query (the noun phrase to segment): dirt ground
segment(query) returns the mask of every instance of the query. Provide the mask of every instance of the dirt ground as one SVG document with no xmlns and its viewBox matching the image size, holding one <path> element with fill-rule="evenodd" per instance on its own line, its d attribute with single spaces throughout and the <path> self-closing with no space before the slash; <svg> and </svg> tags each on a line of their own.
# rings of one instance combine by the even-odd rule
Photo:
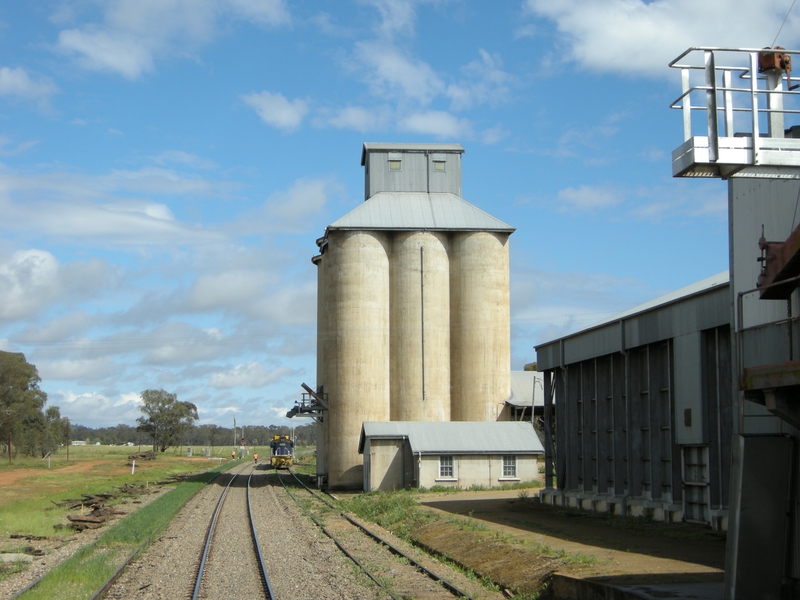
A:
<svg viewBox="0 0 800 600">
<path fill-rule="evenodd" d="M 637 519 L 626 519 L 539 504 L 538 498 L 521 499 L 518 492 L 461 492 L 453 494 L 428 494 L 419 499 L 426 509 L 470 518 L 474 521 L 504 535 L 501 541 L 478 528 L 472 531 L 454 531 L 452 526 L 440 523 L 422 528 L 415 534 L 418 542 L 438 552 L 445 554 L 515 591 L 531 592 L 553 572 L 579 578 L 610 582 L 617 585 L 721 581 L 724 574 L 725 534 L 702 526 L 683 523 L 667 524 Z M 531 559 L 531 549 L 535 549 L 535 559 Z"/>
<path fill-rule="evenodd" d="M 39 476 L 48 473 L 47 471 L 40 469 L 15 469 L 7 471 L 0 472 L 0 486 L 9 486 L 24 478 Z M 50 471 L 49 472 L 68 473 L 78 474 L 90 472 L 95 466 L 108 463 L 108 460 L 94 460 L 92 461 L 83 461 L 64 467 Z M 110 473 L 114 475 L 123 474 L 130 470 L 126 467 L 120 467 Z"/>
</svg>

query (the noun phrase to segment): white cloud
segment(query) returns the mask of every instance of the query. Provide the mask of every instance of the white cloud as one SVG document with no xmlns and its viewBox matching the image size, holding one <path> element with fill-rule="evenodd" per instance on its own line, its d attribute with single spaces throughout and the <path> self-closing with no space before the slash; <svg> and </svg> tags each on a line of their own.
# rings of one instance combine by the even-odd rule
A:
<svg viewBox="0 0 800 600">
<path fill-rule="evenodd" d="M 80 28 L 66 29 L 59 33 L 56 49 L 66 55 L 73 57 L 80 66 L 89 70 L 112 72 L 133 80 L 154 69 L 156 59 L 165 56 L 190 56 L 197 48 L 213 39 L 220 19 L 227 16 L 246 20 L 259 25 L 277 26 L 290 24 L 291 19 L 284 0 L 111 0 L 104 5 L 104 22 L 89 24 Z"/>
<path fill-rule="evenodd" d="M 184 165 L 191 168 L 205 170 L 216 169 L 218 166 L 215 162 L 198 156 L 193 154 L 178 150 L 166 150 L 150 158 L 156 163 L 161 165 L 175 163 Z"/>
<path fill-rule="evenodd" d="M 330 112 L 323 112 L 315 118 L 314 123 L 319 126 L 325 126 L 329 125 L 339 129 L 352 129 L 361 132 L 375 131 L 384 127 L 390 121 L 391 111 L 384 107 L 372 108 L 367 108 L 359 106 L 350 106 Z"/>
<path fill-rule="evenodd" d="M 142 414 L 139 408 L 141 401 L 139 394 L 132 392 L 120 394 L 115 400 L 99 392 L 75 393 L 71 391 L 58 390 L 57 392 L 49 394 L 49 404 L 59 406 L 61 415 L 69 417 L 73 425 L 78 424 L 94 428 L 113 426 L 122 423 L 132 424 Z"/>
<path fill-rule="evenodd" d="M 291 16 L 287 8 L 285 0 L 228 0 L 229 7 L 237 16 L 256 23 L 260 25 L 275 26 L 282 25 L 287 25 L 291 23 Z"/>
<path fill-rule="evenodd" d="M 369 74 L 365 79 L 373 94 L 380 97 L 410 99 L 424 105 L 428 104 L 437 96 L 445 92 L 445 86 L 441 79 L 427 63 L 407 57 L 396 47 L 380 41 L 361 42 L 356 45 L 356 58 L 367 70 Z"/>
<path fill-rule="evenodd" d="M 470 137 L 472 130 L 470 122 L 465 119 L 460 119 L 444 111 L 431 110 L 410 115 L 400 120 L 398 127 L 401 131 L 406 131 L 418 134 L 425 134 L 443 138 Z"/>
<path fill-rule="evenodd" d="M 83 332 L 92 325 L 92 318 L 86 311 L 81 310 L 52 320 L 40 327 L 29 326 L 17 335 L 14 336 L 17 343 L 52 343 L 75 335 Z"/>
<path fill-rule="evenodd" d="M 0 256 L 0 320 L 14 320 L 33 316 L 43 307 L 52 302 L 67 304 L 73 300 L 89 298 L 99 293 L 116 278 L 115 272 L 100 260 L 77 261 L 63 265 L 48 251 L 36 249 L 16 251 L 9 256 Z"/>
<path fill-rule="evenodd" d="M 154 67 L 152 48 L 153 42 L 119 32 L 71 29 L 59 32 L 58 49 L 65 54 L 75 56 L 79 65 L 88 70 L 116 72 L 129 79 L 137 79 L 142 73 L 152 71 Z"/>
<path fill-rule="evenodd" d="M 40 375 L 44 380 L 61 380 L 85 382 L 95 382 L 103 380 L 120 371 L 112 356 L 106 356 L 88 359 L 68 359 L 53 361 L 39 361 L 37 365 Z"/>
<path fill-rule="evenodd" d="M 231 182 L 217 181 L 182 175 L 173 170 L 153 167 L 132 171 L 116 170 L 101 176 L 85 176 L 68 173 L 19 174 L 0 168 L 0 209 L 4 217 L 0 221 L 0 231 L 26 232 L 91 242 L 101 238 L 113 244 L 168 244 L 203 243 L 224 238 L 221 232 L 176 220 L 166 204 L 144 199 L 129 199 L 130 194 L 160 194 L 196 196 L 226 196 L 238 185 Z"/>
<path fill-rule="evenodd" d="M 563 189 L 558 192 L 558 197 L 562 204 L 564 210 L 577 213 L 586 212 L 608 208 L 620 204 L 623 200 L 623 196 L 619 193 L 613 190 L 583 185 L 577 188 L 567 188 Z"/>
<path fill-rule="evenodd" d="M 57 259 L 47 251 L 34 249 L 15 252 L 0 264 L 0 319 L 12 319 L 26 317 L 35 313 L 43 304 L 56 295 L 59 265 Z"/>
<path fill-rule="evenodd" d="M 295 99 L 291 101 L 281 94 L 264 91 L 243 95 L 240 98 L 247 104 L 255 109 L 260 118 L 267 124 L 286 131 L 291 131 L 298 127 L 309 110 L 307 101 L 300 99 Z"/>
<path fill-rule="evenodd" d="M 46 78 L 32 79 L 24 69 L 18 68 L 0 67 L 0 96 L 13 96 L 40 101 L 46 101 L 50 96 L 59 90 L 52 81 Z"/>
<path fill-rule="evenodd" d="M 300 179 L 295 181 L 290 189 L 272 194 L 265 204 L 265 209 L 267 220 L 272 226 L 273 230 L 307 231 L 310 218 L 322 213 L 326 205 L 328 196 L 331 190 L 338 188 L 331 181 L 318 179 Z"/>
<path fill-rule="evenodd" d="M 670 72 L 666 65 L 690 46 L 742 47 L 762 47 L 772 41 L 786 13 L 789 4 L 784 0 L 763 0 L 759 2 L 748 0 L 657 0 L 650 2 L 635 0 L 525 0 L 523 5 L 530 14 L 554 21 L 567 47 L 566 58 L 594 71 L 667 76 Z M 800 39 L 800 14 L 796 13 L 788 19 L 778 43 L 786 47 L 795 47 Z"/>
<path fill-rule="evenodd" d="M 39 142 L 35 140 L 31 140 L 24 142 L 22 142 L 14 146 L 12 140 L 8 136 L 0 135 L 0 156 L 13 156 L 21 154 L 36 146 Z"/>
<path fill-rule="evenodd" d="M 509 94 L 509 85 L 515 81 L 513 77 L 502 69 L 502 61 L 499 55 L 491 55 L 483 49 L 479 49 L 480 59 L 469 63 L 460 69 L 465 76 L 465 80 L 449 85 L 446 92 L 447 96 L 451 99 L 451 108 L 456 111 L 465 110 L 477 105 L 485 104 L 496 105 L 506 100 Z"/>
<path fill-rule="evenodd" d="M 510 135 L 510 132 L 504 129 L 501 125 L 497 125 L 497 126 L 487 129 L 481 132 L 481 139 L 485 145 L 492 145 L 504 139 Z"/>
<path fill-rule="evenodd" d="M 639 303 L 649 300 L 660 295 L 639 280 L 631 277 L 622 278 L 609 273 L 597 273 L 552 271 L 531 267 L 517 267 L 511 275 L 511 311 L 512 343 L 515 347 L 524 345 L 525 354 L 533 360 L 532 345 L 542 343 L 590 325 Z"/>
<path fill-rule="evenodd" d="M 293 373 L 293 370 L 285 367 L 269 370 L 265 369 L 263 366 L 256 362 L 250 362 L 245 364 L 240 364 L 226 371 L 216 373 L 212 375 L 209 381 L 210 386 L 216 388 L 228 388 L 239 387 L 260 388 L 271 383 L 275 383 L 285 376 Z"/>
<path fill-rule="evenodd" d="M 186 305 L 189 310 L 196 311 L 208 311 L 229 309 L 252 302 L 252 299 L 261 296 L 265 293 L 269 278 L 268 274 L 261 270 L 248 270 L 234 269 L 226 272 L 201 275 L 193 282 L 186 300 Z M 214 332 L 211 337 L 218 336 Z"/>
<path fill-rule="evenodd" d="M 369 3 L 377 9 L 381 17 L 380 24 L 376 27 L 376 32 L 383 37 L 391 38 L 398 34 L 411 35 L 413 32 L 416 20 L 415 2 L 408 0 L 370 0 Z"/>
</svg>

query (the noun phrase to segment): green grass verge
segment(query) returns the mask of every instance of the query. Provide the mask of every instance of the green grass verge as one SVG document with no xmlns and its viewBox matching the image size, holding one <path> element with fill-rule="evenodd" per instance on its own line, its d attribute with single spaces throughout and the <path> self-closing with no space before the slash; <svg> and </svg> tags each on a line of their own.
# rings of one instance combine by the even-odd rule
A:
<svg viewBox="0 0 800 600">
<path fill-rule="evenodd" d="M 197 475 L 186 481 L 176 484 L 174 488 L 152 502 L 108 529 L 96 542 L 83 548 L 70 558 L 49 572 L 37 585 L 20 596 L 19 600 L 48 600 L 54 598 L 65 600 L 83 600 L 91 597 L 128 557 L 146 541 L 159 533 L 166 527 L 177 512 L 194 494 L 208 483 L 217 473 L 241 463 L 237 462 L 222 464 L 207 472 Z"/>
</svg>

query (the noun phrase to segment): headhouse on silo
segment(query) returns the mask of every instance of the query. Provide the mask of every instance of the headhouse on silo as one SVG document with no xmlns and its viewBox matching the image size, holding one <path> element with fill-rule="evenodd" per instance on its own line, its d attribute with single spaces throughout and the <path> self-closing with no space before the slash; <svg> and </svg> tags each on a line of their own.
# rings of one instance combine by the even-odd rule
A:
<svg viewBox="0 0 800 600">
<path fill-rule="evenodd" d="M 363 422 L 402 421 L 495 421 L 497 409 L 510 395 L 509 236 L 515 229 L 461 198 L 462 147 L 457 144 L 414 144 L 364 143 L 361 156 L 365 177 L 365 202 L 330 225 L 317 243 L 320 253 L 312 259 L 318 268 L 318 305 L 317 387 L 312 396 L 319 423 L 317 459 L 319 482 L 331 488 L 361 488 L 364 464 L 357 451 Z"/>
</svg>

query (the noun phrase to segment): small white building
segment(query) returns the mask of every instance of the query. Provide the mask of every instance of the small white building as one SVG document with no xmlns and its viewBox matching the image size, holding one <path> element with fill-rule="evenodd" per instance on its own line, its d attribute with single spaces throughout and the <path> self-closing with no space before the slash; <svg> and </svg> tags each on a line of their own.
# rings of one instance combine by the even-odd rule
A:
<svg viewBox="0 0 800 600">
<path fill-rule="evenodd" d="M 533 481 L 538 478 L 538 458 L 545 452 L 530 422 L 397 422 L 363 422 L 358 450 L 364 457 L 363 491 L 390 491 L 403 488 L 445 486 L 464 489 L 480 486 L 489 489 L 507 484 Z"/>
</svg>

